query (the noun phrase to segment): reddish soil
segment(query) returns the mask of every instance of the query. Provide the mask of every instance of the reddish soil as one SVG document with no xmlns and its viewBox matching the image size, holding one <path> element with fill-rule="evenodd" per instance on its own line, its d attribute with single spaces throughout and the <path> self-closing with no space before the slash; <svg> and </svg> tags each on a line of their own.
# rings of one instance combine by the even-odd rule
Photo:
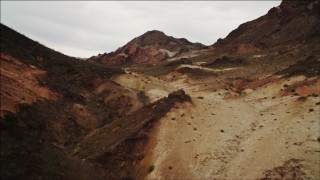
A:
<svg viewBox="0 0 320 180">
<path fill-rule="evenodd" d="M 1 107 L 0 105 L 1 113 L 2 118 L 6 111 L 15 112 L 16 110 L 15 106 L 22 103 L 26 103 L 30 104 L 38 100 L 53 100 L 57 99 L 57 93 L 44 86 L 39 83 L 38 79 L 40 78 L 45 79 L 46 75 L 46 72 L 38 69 L 33 66 L 29 66 L 14 58 L 8 55 L 1 53 L 1 75 L 0 73 L 1 81 Z"/>
<path fill-rule="evenodd" d="M 278 79 L 276 76 L 269 76 L 264 78 L 258 79 L 239 79 L 232 82 L 232 86 L 233 86 L 235 92 L 240 92 L 246 89 L 252 89 L 254 90 L 267 84 L 274 82 Z"/>
<path fill-rule="evenodd" d="M 284 86 L 283 94 L 282 94 L 283 96 L 292 95 L 298 95 L 303 97 L 307 97 L 312 95 L 315 96 L 319 96 L 320 94 L 320 79 L 319 77 L 317 78 L 312 78 L 297 82 L 294 83 L 289 86 L 287 85 Z"/>
</svg>

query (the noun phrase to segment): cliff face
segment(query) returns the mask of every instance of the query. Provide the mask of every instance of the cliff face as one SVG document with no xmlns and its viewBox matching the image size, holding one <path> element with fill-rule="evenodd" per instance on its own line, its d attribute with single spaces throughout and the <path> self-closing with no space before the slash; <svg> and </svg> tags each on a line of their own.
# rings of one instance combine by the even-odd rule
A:
<svg viewBox="0 0 320 180">
<path fill-rule="evenodd" d="M 155 62 L 162 61 L 168 58 L 187 52 L 195 50 L 199 50 L 205 48 L 205 46 L 199 43 L 192 43 L 187 40 L 183 38 L 179 39 L 166 35 L 160 31 L 152 30 L 154 31 L 149 31 L 142 35 L 132 40 L 124 46 L 115 51 L 116 52 L 107 53 L 89 58 L 89 61 L 101 63 L 112 64 L 118 64 L 122 65 L 127 64 L 149 62 Z"/>
</svg>

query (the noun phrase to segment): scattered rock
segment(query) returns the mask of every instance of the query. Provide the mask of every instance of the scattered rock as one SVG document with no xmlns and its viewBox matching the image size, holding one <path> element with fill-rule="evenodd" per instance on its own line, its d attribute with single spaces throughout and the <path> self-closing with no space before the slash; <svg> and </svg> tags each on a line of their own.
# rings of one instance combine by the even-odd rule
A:
<svg viewBox="0 0 320 180">
<path fill-rule="evenodd" d="M 148 171 L 148 173 L 150 173 L 154 170 L 155 166 L 154 165 L 150 165 L 152 166 L 149 166 Z"/>
<path fill-rule="evenodd" d="M 301 142 L 296 142 L 292 144 L 295 145 L 299 145 L 297 146 L 304 144 Z"/>
<path fill-rule="evenodd" d="M 252 89 L 246 89 L 242 91 L 246 94 L 248 94 L 255 91 Z"/>
<path fill-rule="evenodd" d="M 287 161 L 281 166 L 275 167 L 274 169 L 265 171 L 265 177 L 261 178 L 261 180 L 278 179 L 308 179 L 304 176 L 307 174 L 303 171 L 303 165 L 301 164 L 301 160 L 295 159 L 291 159 Z"/>
</svg>

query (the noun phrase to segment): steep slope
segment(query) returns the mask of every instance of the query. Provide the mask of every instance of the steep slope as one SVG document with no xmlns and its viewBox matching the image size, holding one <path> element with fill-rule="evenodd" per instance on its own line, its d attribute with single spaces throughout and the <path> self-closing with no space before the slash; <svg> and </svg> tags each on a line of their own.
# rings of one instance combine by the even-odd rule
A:
<svg viewBox="0 0 320 180">
<path fill-rule="evenodd" d="M 205 46 L 199 43 L 192 43 L 187 40 L 183 38 L 179 39 L 166 35 L 160 31 L 152 30 L 154 31 L 149 31 L 144 34 L 140 36 L 135 38 L 124 46 L 120 48 L 114 52 L 91 57 L 88 61 L 110 64 L 119 64 L 123 65 L 135 63 L 151 62 L 155 62 L 162 61 L 168 58 L 187 52 L 195 50 L 199 50 L 205 48 Z"/>
<path fill-rule="evenodd" d="M 95 177 L 97 171 L 100 177 L 104 173 L 90 164 L 83 164 L 77 159 L 66 156 L 63 151 L 64 146 L 72 144 L 89 132 L 111 121 L 109 117 L 112 113 L 98 99 L 104 97 L 103 95 L 92 93 L 92 84 L 89 77 L 97 77 L 106 81 L 114 75 L 123 73 L 120 69 L 98 66 L 69 57 L 44 46 L 28 38 L 1 24 L 1 69 L 0 73 L 1 83 L 0 93 L 1 97 L 1 104 L 0 108 L 1 112 L 0 122 L 1 126 L 1 178 L 7 179 L 14 178 L 20 179 L 24 177 L 28 179 L 33 179 L 42 177 L 46 179 L 49 178 L 76 177 L 79 175 L 69 171 L 63 170 L 65 166 L 72 169 L 83 169 L 83 178 Z"/>
<path fill-rule="evenodd" d="M 134 114 L 145 105 L 149 103 L 148 97 L 143 95 L 139 90 L 124 87 L 112 81 L 111 78 L 124 73 L 120 68 L 109 66 L 99 65 L 69 57 L 44 46 L 1 24 L 1 69 L 0 73 L 1 83 L 0 93 L 1 97 L 1 115 L 0 119 L 1 129 L 1 178 L 5 179 L 26 177 L 28 179 L 42 178 L 67 179 L 78 179 L 80 170 L 80 176 L 85 179 L 96 179 L 113 175 L 96 162 L 83 162 L 79 159 L 69 154 L 63 150 L 73 146 L 89 133 L 111 123 L 117 125 L 116 119 L 122 119 L 127 122 L 126 116 Z M 120 139 L 112 137 L 106 137 L 106 141 L 111 139 L 116 143 L 131 138 L 132 134 Z M 142 128 L 140 127 L 129 131 L 134 134 Z M 115 160 L 116 163 L 121 164 L 121 160 Z M 108 166 L 108 162 L 102 163 Z M 116 177 L 120 174 L 112 174 Z M 133 154 L 128 153 L 129 157 Z M 153 105 L 157 107 L 158 103 Z M 149 109 L 149 113 L 153 112 Z"/>
<path fill-rule="evenodd" d="M 38 100 L 44 99 L 51 100 L 57 99 L 57 94 L 48 88 L 41 86 L 37 78 L 46 76 L 46 72 L 38 69 L 34 66 L 28 66 L 22 63 L 18 60 L 10 56 L 1 53 L 1 62 L 0 60 L 1 69 L 0 73 L 1 80 L 0 84 L 1 84 L 0 96 L 1 100 L 0 111 L 1 114 L 0 117 L 4 116 L 6 112 L 15 112 L 15 106 L 20 103 L 26 103 L 30 104 Z"/>
<path fill-rule="evenodd" d="M 127 74 L 117 67 L 95 64 L 69 57 L 46 47 L 1 24 L 1 69 L 0 73 L 1 83 L 0 93 L 1 97 L 0 115 L 1 135 L 1 178 L 8 179 L 20 179 L 24 177 L 28 179 L 80 179 L 102 179 L 131 178 L 135 175 L 133 170 L 141 160 L 143 147 L 147 140 L 149 131 L 158 120 L 178 104 L 190 102 L 190 97 L 181 90 L 174 92 L 175 88 L 168 89 L 159 95 L 157 89 L 163 86 L 160 80 L 154 83 L 148 84 L 153 78 L 135 74 Z M 137 86 L 125 83 L 131 79 L 137 80 Z M 91 143 L 96 147 L 88 148 Z M 125 163 L 127 168 L 122 168 Z"/>
<path fill-rule="evenodd" d="M 1 95 L 4 99 L 1 104 L 4 105 L 5 100 L 9 102 L 25 103 L 34 97 L 39 95 L 45 97 L 36 89 L 46 89 L 53 94 L 60 97 L 59 99 L 66 100 L 72 102 L 77 102 L 82 101 L 87 98 L 97 98 L 98 94 L 96 94 L 91 97 L 93 90 L 103 83 L 105 81 L 111 81 L 109 80 L 112 76 L 124 73 L 121 69 L 107 66 L 97 65 L 84 61 L 80 61 L 75 58 L 67 56 L 48 48 L 18 33 L 2 24 L 1 25 L 1 66 L 1 83 L 5 83 L 1 87 Z M 22 93 L 27 93 L 30 97 L 20 94 Z M 2 105 L 1 107 L 1 111 L 5 110 Z M 30 93 L 35 90 L 38 93 Z M 93 83 L 94 79 L 97 83 Z"/>
<path fill-rule="evenodd" d="M 241 24 L 238 28 L 234 30 L 224 39 L 219 39 L 211 48 L 215 50 L 222 50 L 237 54 L 241 54 L 251 52 L 258 52 L 264 49 L 278 46 L 304 44 L 314 41 L 319 41 L 320 31 L 319 15 L 320 9 L 319 0 L 314 1 L 284 0 L 279 7 L 275 7 L 269 10 L 267 14 L 255 20 Z"/>
</svg>

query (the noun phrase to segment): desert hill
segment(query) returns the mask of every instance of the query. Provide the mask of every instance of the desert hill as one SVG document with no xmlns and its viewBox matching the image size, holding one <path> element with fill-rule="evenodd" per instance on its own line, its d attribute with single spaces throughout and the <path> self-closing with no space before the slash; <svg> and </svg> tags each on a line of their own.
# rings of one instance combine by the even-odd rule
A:
<svg viewBox="0 0 320 180">
<path fill-rule="evenodd" d="M 118 64 L 125 65 L 135 63 L 156 62 L 163 61 L 169 58 L 188 52 L 203 49 L 206 47 L 199 43 L 192 43 L 187 40 L 183 38 L 179 39 L 165 35 L 162 31 L 152 30 L 154 31 L 149 31 L 140 36 L 135 38 L 125 45 L 114 52 L 107 53 L 89 58 L 89 61 L 110 64 Z"/>
<path fill-rule="evenodd" d="M 219 39 L 212 47 L 213 49 L 217 48 L 218 49 L 229 50 L 230 52 L 237 53 L 256 52 L 263 49 L 268 49 L 279 46 L 301 44 L 316 42 L 319 38 L 320 27 L 319 22 L 319 1 L 308 1 L 284 0 L 279 7 L 275 7 L 269 10 L 267 14 L 252 21 L 241 24 L 238 28 L 229 33 L 227 37 L 223 39 Z"/>
<path fill-rule="evenodd" d="M 32 179 L 37 177 L 48 178 L 70 178 L 75 179 L 79 177 L 78 170 L 82 168 L 82 177 L 86 179 L 103 177 L 108 178 L 119 176 L 112 170 L 103 170 L 92 162 L 82 163 L 80 158 L 73 158 L 74 146 L 87 135 L 105 125 L 117 127 L 122 123 L 127 123 L 125 116 L 130 115 L 137 119 L 131 126 L 131 131 L 123 132 L 119 138 L 108 137 L 106 140 L 111 142 L 110 146 L 120 144 L 138 132 L 143 131 L 149 123 L 154 121 L 176 103 L 185 101 L 185 94 L 181 93 L 173 94 L 168 98 L 161 100 L 167 104 L 173 104 L 165 107 L 158 103 L 151 103 L 151 99 L 142 92 L 122 86 L 110 79 L 125 73 L 122 68 L 95 64 L 64 55 L 38 43 L 2 24 L 1 25 L 1 120 L 1 164 L 6 164 L 1 167 L 1 177 L 5 179 L 26 177 Z M 139 115 L 131 115 L 135 112 L 145 106 L 139 113 L 143 114 L 150 113 L 154 115 L 143 118 Z M 155 113 L 151 107 L 157 107 Z M 115 149 L 109 152 L 117 152 Z M 128 165 L 136 159 L 132 159 Z M 66 170 L 69 168 L 75 171 Z"/>
</svg>

